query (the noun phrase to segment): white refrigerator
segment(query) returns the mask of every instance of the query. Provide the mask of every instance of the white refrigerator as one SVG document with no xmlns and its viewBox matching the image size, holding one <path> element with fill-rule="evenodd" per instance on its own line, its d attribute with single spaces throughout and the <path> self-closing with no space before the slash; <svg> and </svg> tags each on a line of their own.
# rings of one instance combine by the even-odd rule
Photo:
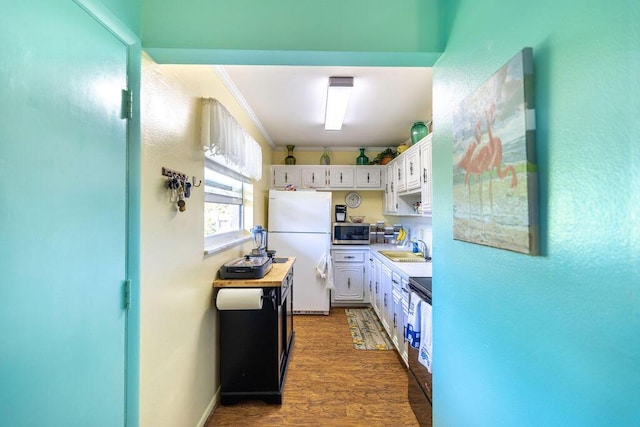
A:
<svg viewBox="0 0 640 427">
<path fill-rule="evenodd" d="M 270 190 L 269 195 L 268 228 L 268 249 L 276 251 L 276 257 L 295 256 L 293 295 L 293 311 L 297 314 L 329 314 L 330 302 L 330 293 L 325 279 L 321 278 L 317 273 L 316 267 L 326 258 L 330 256 L 331 234 L 331 193 L 327 192 L 307 191 L 286 191 Z"/>
</svg>

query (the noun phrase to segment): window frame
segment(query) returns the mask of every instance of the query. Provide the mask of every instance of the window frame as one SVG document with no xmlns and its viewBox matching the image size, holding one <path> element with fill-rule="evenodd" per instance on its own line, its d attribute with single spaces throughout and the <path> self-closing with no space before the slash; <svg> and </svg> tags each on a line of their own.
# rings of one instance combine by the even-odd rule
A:
<svg viewBox="0 0 640 427">
<path fill-rule="evenodd" d="M 247 189 L 246 186 L 253 186 L 252 180 L 243 174 L 236 171 L 223 163 L 223 159 L 212 157 L 205 155 L 204 170 L 209 169 L 230 177 L 242 183 L 242 194 L 240 200 L 237 197 L 217 195 L 204 190 L 203 199 L 203 228 L 204 248 L 205 254 L 212 254 L 217 253 L 250 240 L 251 236 L 246 225 L 245 209 Z M 211 235 L 204 235 L 205 208 L 207 203 L 212 203 L 227 202 L 230 201 L 240 201 L 240 225 L 238 230 L 223 232 Z M 206 188 L 206 181 L 203 186 Z"/>
</svg>

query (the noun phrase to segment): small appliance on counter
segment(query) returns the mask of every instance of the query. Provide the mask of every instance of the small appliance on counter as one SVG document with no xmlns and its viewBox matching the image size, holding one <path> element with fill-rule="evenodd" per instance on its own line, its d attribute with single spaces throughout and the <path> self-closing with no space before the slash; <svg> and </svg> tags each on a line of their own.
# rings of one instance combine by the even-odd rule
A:
<svg viewBox="0 0 640 427">
<path fill-rule="evenodd" d="M 254 247 L 251 252 L 251 256 L 262 257 L 267 256 L 267 230 L 260 225 L 256 225 L 249 231 L 251 232 L 254 244 Z"/>
<path fill-rule="evenodd" d="M 352 245 L 357 244 L 362 245 L 370 243 L 370 224 L 366 223 L 333 223 L 332 242 L 334 244 L 343 244 Z"/>
<path fill-rule="evenodd" d="M 259 279 L 265 276 L 272 268 L 273 259 L 265 255 L 261 257 L 257 256 L 246 255 L 245 257 L 231 259 L 224 264 L 219 270 L 219 277 L 222 279 Z"/>
<path fill-rule="evenodd" d="M 335 205 L 335 221 L 338 222 L 346 222 L 347 214 L 347 206 L 345 205 Z"/>
<path fill-rule="evenodd" d="M 267 251 L 267 230 L 260 225 L 255 225 L 251 230 L 254 246 L 251 253 L 242 257 L 229 260 L 219 269 L 219 277 L 222 279 L 259 279 L 265 276 L 271 270 L 275 251 Z"/>
</svg>

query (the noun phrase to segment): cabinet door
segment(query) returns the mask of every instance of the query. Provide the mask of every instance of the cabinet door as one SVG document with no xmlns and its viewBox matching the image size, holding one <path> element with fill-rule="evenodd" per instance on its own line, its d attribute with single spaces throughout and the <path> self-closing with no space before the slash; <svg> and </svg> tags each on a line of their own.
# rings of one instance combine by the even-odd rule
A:
<svg viewBox="0 0 640 427">
<path fill-rule="evenodd" d="M 404 163 L 405 171 L 406 191 L 419 190 L 421 183 L 421 174 L 420 161 L 421 153 L 418 146 L 416 146 L 404 153 L 405 158 Z"/>
<path fill-rule="evenodd" d="M 381 172 L 383 168 L 377 167 L 358 166 L 355 170 L 356 188 L 381 188 L 382 183 L 381 178 L 382 173 Z"/>
<path fill-rule="evenodd" d="M 347 263 L 336 263 L 334 266 L 334 279 L 335 287 L 334 300 L 337 301 L 364 302 L 364 265 L 361 263 L 355 263 L 351 264 Z"/>
<path fill-rule="evenodd" d="M 392 336 L 393 314 L 392 282 L 392 272 L 390 268 L 383 264 L 381 266 L 380 280 L 381 296 L 380 306 L 381 305 L 382 316 L 381 320 L 389 336 Z"/>
<path fill-rule="evenodd" d="M 374 258 L 372 260 L 372 268 L 370 272 L 371 276 L 372 284 L 372 290 L 371 299 L 374 310 L 380 319 L 382 318 L 381 306 L 381 302 L 382 298 L 381 296 L 380 279 L 381 263 L 378 259 Z"/>
<path fill-rule="evenodd" d="M 272 170 L 273 178 L 272 183 L 274 188 L 283 188 L 288 185 L 292 185 L 298 187 L 301 183 L 301 172 L 299 168 L 294 166 L 272 166 Z"/>
<path fill-rule="evenodd" d="M 402 327 L 400 329 L 401 334 L 402 332 L 402 337 L 399 351 L 402 358 L 405 362 L 405 364 L 408 364 L 408 343 L 405 338 L 406 327 L 408 319 L 409 295 L 409 285 L 407 277 L 401 277 L 401 289 L 402 293 L 401 310 Z"/>
<path fill-rule="evenodd" d="M 386 171 L 385 198 L 385 212 L 390 213 L 396 213 L 398 209 L 397 197 L 396 188 L 396 175 L 395 164 L 393 163 L 388 166 Z"/>
<path fill-rule="evenodd" d="M 432 138 L 430 133 L 421 144 L 420 151 L 422 175 L 421 176 L 421 210 L 423 216 L 432 216 L 432 203 L 431 205 L 432 198 Z"/>
<path fill-rule="evenodd" d="M 394 178 L 396 186 L 396 192 L 399 193 L 406 191 L 405 165 L 406 156 L 402 155 L 394 160 L 394 174 L 395 174 Z"/>
<path fill-rule="evenodd" d="M 301 181 L 302 187 L 307 188 L 327 188 L 327 167 L 301 167 Z"/>
<path fill-rule="evenodd" d="M 354 167 L 335 167 L 331 166 L 329 170 L 329 186 L 332 188 L 354 188 Z"/>
</svg>

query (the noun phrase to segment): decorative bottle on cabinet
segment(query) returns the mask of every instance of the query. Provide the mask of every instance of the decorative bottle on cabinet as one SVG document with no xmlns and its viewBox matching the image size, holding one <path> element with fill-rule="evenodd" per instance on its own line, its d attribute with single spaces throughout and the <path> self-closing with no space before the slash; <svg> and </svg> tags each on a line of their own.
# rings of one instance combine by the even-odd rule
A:
<svg viewBox="0 0 640 427">
<path fill-rule="evenodd" d="M 367 156 L 364 154 L 365 148 L 360 148 L 360 155 L 357 157 L 356 162 L 357 165 L 367 165 L 369 164 L 369 160 Z"/>
<path fill-rule="evenodd" d="M 325 146 L 324 151 L 320 159 L 320 165 L 330 165 L 330 158 L 328 152 L 328 150 Z"/>
<path fill-rule="evenodd" d="M 288 151 L 288 156 L 284 158 L 285 165 L 295 165 L 296 163 L 296 159 L 293 155 L 293 151 L 295 147 L 294 145 L 287 145 L 286 147 Z"/>
<path fill-rule="evenodd" d="M 424 122 L 420 121 L 414 123 L 411 129 L 411 138 L 412 144 L 416 143 L 428 134 L 428 128 L 425 124 Z"/>
</svg>

